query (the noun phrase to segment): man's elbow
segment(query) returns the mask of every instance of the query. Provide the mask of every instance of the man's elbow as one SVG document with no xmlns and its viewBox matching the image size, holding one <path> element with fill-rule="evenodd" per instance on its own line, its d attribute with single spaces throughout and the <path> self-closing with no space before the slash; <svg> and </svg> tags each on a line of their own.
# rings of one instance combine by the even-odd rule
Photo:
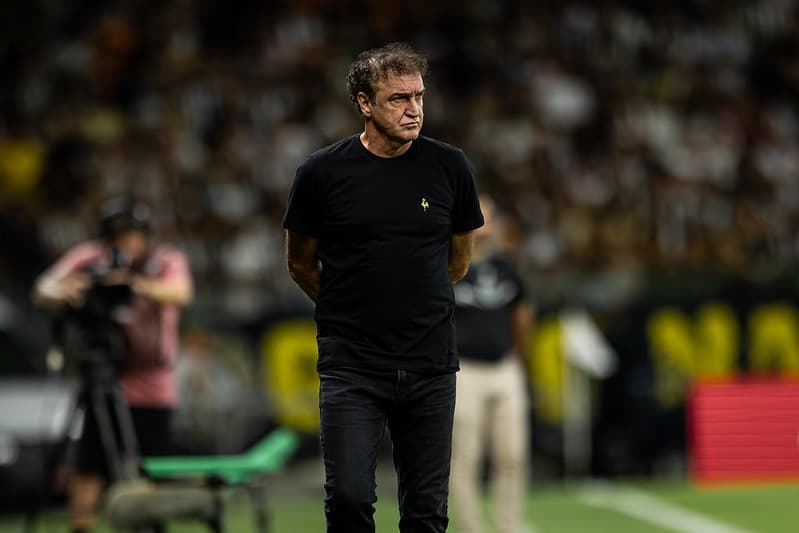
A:
<svg viewBox="0 0 799 533">
<path fill-rule="evenodd" d="M 305 278 L 312 269 L 310 265 L 306 264 L 305 262 L 289 259 L 286 261 L 287 269 L 291 278 L 296 282 L 299 283 L 300 280 Z"/>
<path fill-rule="evenodd" d="M 468 270 L 468 263 L 460 265 L 450 265 L 448 272 L 452 283 L 455 283 L 461 280 L 466 274 Z"/>
<path fill-rule="evenodd" d="M 192 302 L 194 298 L 194 289 L 192 284 L 187 286 L 180 289 L 176 299 L 176 304 L 181 307 L 185 307 L 189 306 Z"/>
<path fill-rule="evenodd" d="M 287 270 L 291 278 L 296 282 L 300 274 L 301 268 L 299 264 L 295 261 L 288 259 L 286 263 Z"/>
</svg>

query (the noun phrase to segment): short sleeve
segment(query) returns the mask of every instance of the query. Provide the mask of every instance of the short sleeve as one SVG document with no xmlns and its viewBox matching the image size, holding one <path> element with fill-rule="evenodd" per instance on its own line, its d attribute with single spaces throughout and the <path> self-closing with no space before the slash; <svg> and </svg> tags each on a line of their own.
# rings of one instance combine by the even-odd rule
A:
<svg viewBox="0 0 799 533">
<path fill-rule="evenodd" d="M 188 260 L 184 253 L 178 250 L 169 250 L 165 253 L 164 260 L 164 266 L 159 278 L 166 280 L 185 281 L 191 282 L 192 278 Z"/>
<path fill-rule="evenodd" d="M 454 185 L 454 205 L 452 217 L 452 233 L 461 233 L 473 230 L 483 225 L 484 221 L 480 207 L 477 193 L 474 173 L 471 164 L 462 151 L 458 150 L 457 168 L 455 172 L 456 178 Z"/>
<path fill-rule="evenodd" d="M 288 199 L 287 208 L 282 223 L 283 228 L 290 231 L 313 237 L 318 237 L 320 233 L 322 206 L 321 196 L 319 188 L 319 178 L 313 160 L 308 160 L 298 168 Z"/>
<path fill-rule="evenodd" d="M 96 241 L 88 241 L 77 245 L 70 249 L 59 258 L 52 268 L 52 272 L 59 277 L 67 275 L 80 270 L 94 264 L 103 257 L 104 249 L 102 245 Z"/>
</svg>

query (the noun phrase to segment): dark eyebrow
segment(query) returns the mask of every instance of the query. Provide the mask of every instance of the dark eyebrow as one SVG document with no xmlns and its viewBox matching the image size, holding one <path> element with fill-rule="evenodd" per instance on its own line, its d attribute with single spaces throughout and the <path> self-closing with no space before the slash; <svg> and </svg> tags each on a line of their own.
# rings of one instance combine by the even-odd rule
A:
<svg viewBox="0 0 799 533">
<path fill-rule="evenodd" d="M 423 88 L 421 91 L 415 92 L 414 93 L 408 92 L 398 92 L 392 93 L 387 97 L 391 99 L 396 98 L 402 98 L 414 96 L 423 96 L 423 95 L 425 91 Z"/>
</svg>

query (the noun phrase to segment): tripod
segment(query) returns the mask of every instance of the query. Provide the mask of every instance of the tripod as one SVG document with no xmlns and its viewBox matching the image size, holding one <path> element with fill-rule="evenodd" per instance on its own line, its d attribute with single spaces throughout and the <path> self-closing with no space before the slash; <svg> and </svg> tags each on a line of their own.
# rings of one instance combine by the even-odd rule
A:
<svg viewBox="0 0 799 533">
<path fill-rule="evenodd" d="M 86 381 L 76 407 L 76 415 L 82 416 L 84 423 L 88 416 L 93 416 L 96 423 L 104 461 L 107 468 L 110 483 L 139 478 L 138 467 L 140 456 L 133 421 L 122 391 L 116 380 L 115 372 L 112 367 L 103 365 L 92 365 L 83 371 Z"/>
<path fill-rule="evenodd" d="M 89 419 L 93 422 L 100 453 L 109 485 L 140 479 L 139 466 L 141 458 L 133 419 L 118 380 L 116 364 L 121 360 L 122 340 L 118 330 L 110 320 L 99 320 L 95 319 L 92 324 L 66 323 L 64 330 L 64 347 L 70 358 L 79 362 L 82 387 L 73 413 L 70 437 L 77 440 L 87 431 Z M 148 533 L 161 530 L 157 524 L 150 527 L 137 529 L 135 533 Z"/>
</svg>

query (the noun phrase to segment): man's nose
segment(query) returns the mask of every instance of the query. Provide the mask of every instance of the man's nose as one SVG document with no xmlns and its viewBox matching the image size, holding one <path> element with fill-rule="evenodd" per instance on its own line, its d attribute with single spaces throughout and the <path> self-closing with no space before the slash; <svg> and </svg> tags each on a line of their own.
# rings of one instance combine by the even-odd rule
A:
<svg viewBox="0 0 799 533">
<path fill-rule="evenodd" d="M 411 99 L 408 106 L 406 108 L 406 114 L 412 117 L 418 116 L 421 112 L 422 107 L 421 103 L 415 100 L 416 99 Z"/>
</svg>

